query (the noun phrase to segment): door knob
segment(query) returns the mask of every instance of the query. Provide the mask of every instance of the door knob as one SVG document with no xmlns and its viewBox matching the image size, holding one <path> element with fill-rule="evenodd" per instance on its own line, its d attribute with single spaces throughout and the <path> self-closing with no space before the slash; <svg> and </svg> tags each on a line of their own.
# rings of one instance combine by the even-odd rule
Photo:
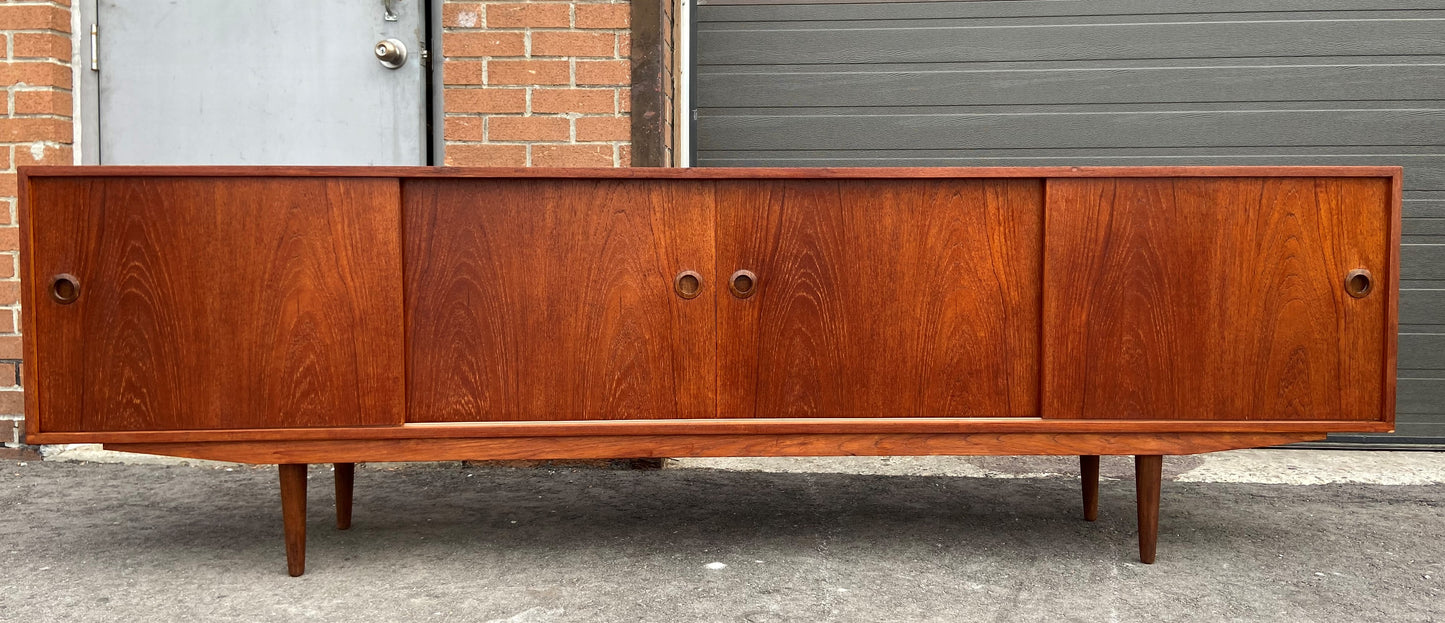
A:
<svg viewBox="0 0 1445 623">
<path fill-rule="evenodd" d="M 395 69 L 400 67 L 406 62 L 407 56 L 407 50 L 403 42 L 397 39 L 389 38 L 378 42 L 375 47 L 374 52 L 379 62 L 384 66 L 391 69 Z"/>
</svg>

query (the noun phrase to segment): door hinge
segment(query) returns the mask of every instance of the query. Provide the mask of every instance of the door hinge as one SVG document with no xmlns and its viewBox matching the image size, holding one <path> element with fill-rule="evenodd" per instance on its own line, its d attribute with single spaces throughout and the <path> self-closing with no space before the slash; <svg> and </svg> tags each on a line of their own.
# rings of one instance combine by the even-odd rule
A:
<svg viewBox="0 0 1445 623">
<path fill-rule="evenodd" d="M 93 71 L 99 71 L 98 52 L 98 24 L 92 23 L 90 27 L 90 69 Z"/>
</svg>

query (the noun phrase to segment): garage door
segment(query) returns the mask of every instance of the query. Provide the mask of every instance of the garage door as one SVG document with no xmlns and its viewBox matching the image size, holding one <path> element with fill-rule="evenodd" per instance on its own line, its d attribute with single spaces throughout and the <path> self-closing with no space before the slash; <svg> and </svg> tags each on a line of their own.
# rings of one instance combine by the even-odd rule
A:
<svg viewBox="0 0 1445 623">
<path fill-rule="evenodd" d="M 759 0 L 702 0 L 694 13 L 694 162 L 699 166 L 1320 165 L 1401 165 L 1405 167 L 1397 432 L 1388 442 L 1445 442 L 1445 2 L 1394 2 L 1382 0 L 1030 0 L 848 4 Z"/>
</svg>

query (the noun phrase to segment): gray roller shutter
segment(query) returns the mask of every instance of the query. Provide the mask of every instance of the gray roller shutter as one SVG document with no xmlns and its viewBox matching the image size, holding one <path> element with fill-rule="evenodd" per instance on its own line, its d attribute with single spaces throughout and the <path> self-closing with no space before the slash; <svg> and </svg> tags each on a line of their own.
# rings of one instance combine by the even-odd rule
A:
<svg viewBox="0 0 1445 623">
<path fill-rule="evenodd" d="M 1301 165 L 1401 165 L 1405 167 L 1397 433 L 1387 441 L 1445 443 L 1445 3 L 1377 0 L 1037 0 L 782 4 L 768 0 L 701 0 L 695 11 L 694 65 L 695 163 L 699 166 Z"/>
</svg>

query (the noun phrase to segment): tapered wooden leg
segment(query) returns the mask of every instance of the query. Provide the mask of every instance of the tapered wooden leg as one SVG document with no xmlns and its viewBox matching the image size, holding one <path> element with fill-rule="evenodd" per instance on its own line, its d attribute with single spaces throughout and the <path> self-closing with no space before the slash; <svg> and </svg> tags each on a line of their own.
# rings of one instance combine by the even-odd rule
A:
<svg viewBox="0 0 1445 623">
<path fill-rule="evenodd" d="M 1147 565 L 1155 562 L 1158 528 L 1158 519 L 1160 500 L 1162 468 L 1162 455 L 1140 455 L 1135 457 L 1136 479 L 1136 497 L 1138 513 L 1138 525 L 1140 560 Z"/>
<path fill-rule="evenodd" d="M 335 463 L 334 467 L 335 475 L 336 518 L 337 528 L 341 530 L 348 530 L 351 524 L 354 477 L 355 463 Z"/>
<path fill-rule="evenodd" d="M 288 572 L 293 578 L 302 575 L 305 568 L 307 464 L 283 464 L 279 466 L 282 508 Z"/>
<path fill-rule="evenodd" d="M 1082 455 L 1080 459 L 1081 482 L 1083 495 L 1084 517 L 1087 521 L 1095 521 L 1098 516 L 1100 456 L 1094 455 Z"/>
</svg>

